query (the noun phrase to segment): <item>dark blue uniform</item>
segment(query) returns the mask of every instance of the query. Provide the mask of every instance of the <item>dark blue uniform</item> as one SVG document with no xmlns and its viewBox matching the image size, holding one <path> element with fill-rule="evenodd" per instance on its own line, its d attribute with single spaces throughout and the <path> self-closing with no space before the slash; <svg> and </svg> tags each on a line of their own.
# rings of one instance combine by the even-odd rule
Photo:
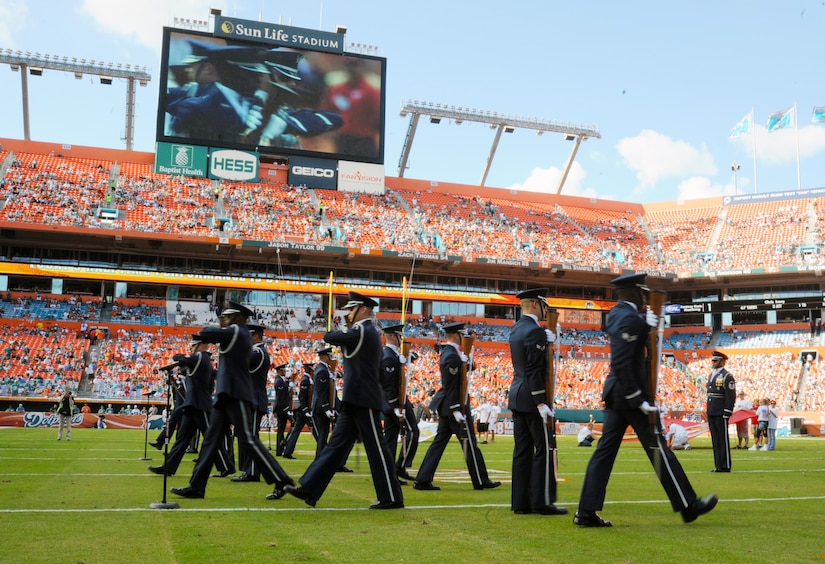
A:
<svg viewBox="0 0 825 564">
<path fill-rule="evenodd" d="M 634 305 L 621 300 L 607 315 L 606 330 L 610 338 L 611 352 L 610 372 L 605 382 L 601 400 L 605 402 L 603 433 L 587 467 L 578 508 L 580 512 L 598 511 L 603 508 L 607 484 L 627 427 L 632 426 L 647 455 L 657 472 L 658 477 L 668 496 L 674 511 L 683 511 L 697 499 L 696 495 L 679 462 L 668 447 L 660 431 L 651 427 L 650 417 L 639 409 L 642 403 L 653 398 L 648 386 L 647 344 L 650 328 Z M 654 449 L 659 449 L 661 463 L 656 462 Z"/>
<path fill-rule="evenodd" d="M 549 367 L 547 360 L 548 342 L 546 332 L 532 315 L 523 315 L 516 323 L 511 331 L 509 341 L 514 374 L 509 396 L 509 408 L 512 412 L 514 424 L 514 448 L 513 457 L 511 510 L 521 513 L 541 510 L 556 503 L 557 495 L 557 481 L 551 454 L 551 435 L 547 425 L 538 411 L 537 406 L 543 403 L 552 408 L 554 399 L 547 397 L 545 381 Z"/>
<path fill-rule="evenodd" d="M 223 328 L 217 327 L 204 328 L 199 334 L 202 341 L 219 344 L 219 355 L 215 403 L 209 428 L 203 442 L 198 462 L 194 469 L 189 485 L 193 491 L 201 494 L 205 492 L 211 469 L 221 442 L 233 425 L 240 444 L 250 449 L 251 454 L 259 466 L 259 470 L 269 484 L 277 483 L 279 487 L 293 482 L 254 433 L 255 395 L 249 368 L 252 346 L 249 330 L 245 326 L 233 324 Z"/>
<path fill-rule="evenodd" d="M 305 426 L 309 426 L 315 437 L 315 429 L 312 424 L 311 410 L 312 388 L 312 382 L 310 376 L 304 372 L 299 383 L 298 400 L 298 404 L 291 429 L 286 441 L 283 453 L 283 457 L 292 457 L 299 438 Z"/>
<path fill-rule="evenodd" d="M 416 478 L 417 483 L 431 483 L 436 470 L 447 444 L 453 435 L 464 441 L 463 448 L 466 462 L 474 489 L 489 487 L 490 481 L 483 456 L 477 445 L 471 415 L 465 412 L 466 421 L 462 423 L 456 422 L 453 413 L 460 410 L 462 406 L 460 395 L 462 362 L 458 348 L 450 342 L 441 347 L 440 368 L 442 387 L 436 394 L 431 405 L 431 410 L 439 414 L 438 425 L 435 437 L 427 451 Z"/>
<path fill-rule="evenodd" d="M 399 434 L 403 425 L 404 433 L 402 448 L 396 460 L 396 469 L 402 474 L 411 466 L 418 447 L 420 432 L 412 404 L 407 397 L 400 398 L 400 375 L 401 369 L 400 354 L 396 347 L 388 345 L 384 349 L 381 364 L 381 383 L 390 409 L 384 412 L 384 433 L 385 439 L 395 459 Z M 403 409 L 404 419 L 402 423 L 396 415 L 393 409 Z"/>
<path fill-rule="evenodd" d="M 274 387 L 275 391 L 275 399 L 274 412 L 277 419 L 276 450 L 276 456 L 283 456 L 285 445 L 285 431 L 292 409 L 292 397 L 289 382 L 285 377 L 279 374 L 275 379 Z"/>
<path fill-rule="evenodd" d="M 197 352 L 190 355 L 177 354 L 172 357 L 173 361 L 186 371 L 186 379 L 184 385 L 185 395 L 180 406 L 181 416 L 175 443 L 169 452 L 165 462 L 166 473 L 170 475 L 175 474 L 192 439 L 198 430 L 205 437 L 209 424 L 209 415 L 212 409 L 212 393 L 215 382 L 215 373 L 209 352 Z"/>
<path fill-rule="evenodd" d="M 388 405 L 380 385 L 379 373 L 382 351 L 381 336 L 371 320 L 366 319 L 356 323 L 350 329 L 325 333 L 324 342 L 341 347 L 343 352 L 344 382 L 340 412 L 328 444 L 299 480 L 304 491 L 313 499 L 320 499 L 336 471 L 343 466 L 350 451 L 359 435 L 363 442 L 368 460 L 378 501 L 382 504 L 403 504 L 403 497 L 392 460 L 392 456 L 384 439 L 381 427 L 381 413 L 387 409 Z"/>
<path fill-rule="evenodd" d="M 330 432 L 331 420 L 325 413 L 330 410 L 334 410 L 335 406 L 330 404 L 330 386 L 335 386 L 335 382 L 331 377 L 328 365 L 321 361 L 316 364 L 314 368 L 313 379 L 313 392 L 311 414 L 316 440 L 316 458 L 327 444 Z"/>
<path fill-rule="evenodd" d="M 261 418 L 267 415 L 268 401 L 267 389 L 269 368 L 271 364 L 270 355 L 263 342 L 253 345 L 250 357 L 249 372 L 253 384 L 254 402 L 255 407 L 253 429 L 254 435 L 260 439 Z M 248 447 L 239 442 L 238 455 L 239 466 L 249 479 L 257 480 L 261 477 L 258 466 Z"/>
<path fill-rule="evenodd" d="M 728 430 L 728 422 L 734 407 L 736 395 L 736 387 L 734 377 L 725 368 L 723 367 L 713 371 L 708 379 L 707 390 L 707 411 L 709 430 L 711 435 L 715 466 L 715 472 L 731 472 L 731 457 Z"/>
</svg>

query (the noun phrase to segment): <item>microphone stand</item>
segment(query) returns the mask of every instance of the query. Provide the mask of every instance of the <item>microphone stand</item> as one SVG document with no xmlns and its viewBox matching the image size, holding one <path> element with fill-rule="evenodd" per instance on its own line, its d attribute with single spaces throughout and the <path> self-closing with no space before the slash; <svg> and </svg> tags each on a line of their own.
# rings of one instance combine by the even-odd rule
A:
<svg viewBox="0 0 825 564">
<path fill-rule="evenodd" d="M 145 427 L 144 456 L 138 460 L 145 461 L 152 460 L 152 458 L 148 456 L 147 448 L 148 442 L 149 418 L 149 398 L 153 396 L 156 392 L 152 390 L 143 394 L 146 398 L 146 413 L 144 425 Z"/>
<path fill-rule="evenodd" d="M 162 497 L 162 502 L 152 502 L 149 507 L 153 509 L 177 509 L 181 507 L 177 502 L 171 502 L 167 501 L 167 486 L 168 476 L 166 471 L 169 446 L 169 424 L 164 426 L 164 453 Z M 167 376 L 167 384 L 166 407 L 167 421 L 171 417 L 170 402 L 172 394 L 172 378 L 171 369 L 164 370 Z"/>
</svg>

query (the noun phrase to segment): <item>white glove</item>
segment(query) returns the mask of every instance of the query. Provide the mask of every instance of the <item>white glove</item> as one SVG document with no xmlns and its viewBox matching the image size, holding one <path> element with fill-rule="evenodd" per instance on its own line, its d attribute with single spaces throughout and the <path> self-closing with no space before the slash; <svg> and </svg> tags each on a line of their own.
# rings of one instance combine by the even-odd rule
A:
<svg viewBox="0 0 825 564">
<path fill-rule="evenodd" d="M 466 420 L 466 416 L 460 411 L 454 411 L 453 414 L 454 419 L 459 423 L 464 423 Z"/>
<path fill-rule="evenodd" d="M 393 411 L 395 415 L 398 419 L 402 419 L 403 417 L 403 413 L 401 409 L 399 408 L 394 408 Z"/>
<path fill-rule="evenodd" d="M 546 404 L 539 404 L 537 407 L 538 411 L 542 418 L 545 423 L 548 419 L 554 417 L 554 411 Z"/>
<path fill-rule="evenodd" d="M 331 410 L 326 410 L 325 413 L 328 418 L 331 419 L 335 418 L 335 411 L 330 409 Z"/>
<path fill-rule="evenodd" d="M 654 311 L 649 308 L 646 313 L 645 320 L 647 324 L 651 327 L 657 327 L 659 322 L 658 317 Z"/>
<path fill-rule="evenodd" d="M 407 357 L 404 355 L 399 355 L 399 362 L 402 366 L 403 365 L 407 363 Z"/>
<path fill-rule="evenodd" d="M 466 363 L 469 361 L 469 357 L 462 352 L 460 352 L 460 358 L 462 362 Z"/>
<path fill-rule="evenodd" d="M 261 125 L 263 121 L 263 117 L 262 110 L 261 106 L 253 105 L 248 111 L 245 120 L 245 124 L 248 128 L 253 130 L 257 128 Z"/>
<path fill-rule="evenodd" d="M 551 344 L 555 342 L 556 337 L 555 333 L 549 330 L 550 329 L 545 329 L 545 332 L 547 337 L 547 341 L 550 345 Z"/>
<path fill-rule="evenodd" d="M 643 402 L 639 407 L 639 408 L 643 413 L 648 414 L 656 413 L 658 412 L 658 408 L 654 406 L 651 406 L 647 401 L 643 401 Z"/>
</svg>

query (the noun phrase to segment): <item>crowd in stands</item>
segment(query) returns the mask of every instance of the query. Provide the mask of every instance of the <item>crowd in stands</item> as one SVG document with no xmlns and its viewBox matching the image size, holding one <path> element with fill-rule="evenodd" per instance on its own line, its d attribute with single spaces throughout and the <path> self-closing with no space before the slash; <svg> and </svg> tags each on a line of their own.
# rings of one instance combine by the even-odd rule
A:
<svg viewBox="0 0 825 564">
<path fill-rule="evenodd" d="M 734 269 L 821 263 L 817 253 L 803 255 L 800 250 L 807 242 L 819 243 L 825 218 L 825 199 L 819 198 L 637 213 L 630 211 L 599 210 L 588 207 L 469 197 L 430 190 L 389 189 L 384 196 L 318 191 L 271 182 L 218 184 L 208 179 L 174 177 L 154 174 L 148 164 L 122 163 L 118 179 L 112 180 L 110 161 L 18 153 L 2 179 L 0 220 L 145 232 L 205 235 L 227 230 L 234 237 L 251 240 L 304 242 L 339 246 L 441 254 L 463 257 L 490 257 L 556 263 L 571 267 L 630 268 L 652 272 Z M 94 213 L 100 206 L 119 209 L 118 218 L 102 219 Z M 220 226 L 214 219 L 218 217 L 230 218 L 228 225 Z M 744 246 L 753 252 L 737 252 Z"/>
</svg>

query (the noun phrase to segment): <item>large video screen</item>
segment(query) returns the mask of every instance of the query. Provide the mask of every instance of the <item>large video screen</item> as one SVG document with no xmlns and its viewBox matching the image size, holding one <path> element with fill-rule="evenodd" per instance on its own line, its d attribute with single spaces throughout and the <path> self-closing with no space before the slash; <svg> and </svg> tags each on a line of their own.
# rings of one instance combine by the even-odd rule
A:
<svg viewBox="0 0 825 564">
<path fill-rule="evenodd" d="M 157 141 L 184 143 L 241 149 L 276 155 L 302 155 L 383 164 L 385 99 L 386 59 L 355 54 L 335 54 L 217 38 L 208 34 L 164 27 L 164 34 L 157 129 Z"/>
</svg>

